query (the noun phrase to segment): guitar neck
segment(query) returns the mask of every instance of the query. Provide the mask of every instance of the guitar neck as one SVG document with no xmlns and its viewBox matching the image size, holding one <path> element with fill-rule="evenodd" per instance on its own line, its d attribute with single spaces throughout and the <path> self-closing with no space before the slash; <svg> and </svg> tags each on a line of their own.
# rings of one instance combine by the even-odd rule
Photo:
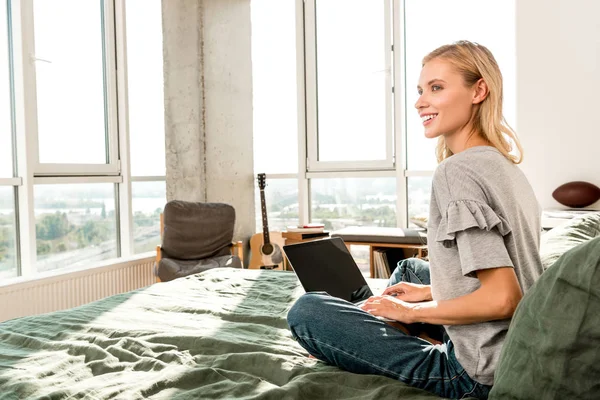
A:
<svg viewBox="0 0 600 400">
<path fill-rule="evenodd" d="M 260 189 L 261 202 L 262 220 L 264 244 L 269 244 L 270 242 L 268 223 L 267 216 L 266 202 L 265 198 L 264 189 Z"/>
</svg>

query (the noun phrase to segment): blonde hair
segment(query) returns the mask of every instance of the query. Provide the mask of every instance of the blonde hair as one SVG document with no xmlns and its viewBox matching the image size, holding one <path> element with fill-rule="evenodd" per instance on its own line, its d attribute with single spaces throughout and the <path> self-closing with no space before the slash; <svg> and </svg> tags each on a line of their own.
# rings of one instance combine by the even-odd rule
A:
<svg viewBox="0 0 600 400">
<path fill-rule="evenodd" d="M 434 59 L 442 59 L 450 62 L 463 77 L 466 85 L 473 86 L 481 78 L 487 84 L 489 92 L 487 96 L 480 104 L 474 119 L 474 129 L 486 140 L 497 149 L 508 159 L 517 165 L 523 160 L 523 149 L 515 132 L 507 123 L 502 112 L 503 88 L 501 72 L 493 55 L 486 47 L 469 41 L 459 41 L 452 44 L 441 46 L 425 56 L 422 62 L 423 66 L 428 62 Z M 453 154 L 446 145 L 444 137 L 440 135 L 436 149 L 436 156 L 439 163 Z M 510 154 L 513 149 L 513 143 L 519 151 L 517 156 Z"/>
</svg>

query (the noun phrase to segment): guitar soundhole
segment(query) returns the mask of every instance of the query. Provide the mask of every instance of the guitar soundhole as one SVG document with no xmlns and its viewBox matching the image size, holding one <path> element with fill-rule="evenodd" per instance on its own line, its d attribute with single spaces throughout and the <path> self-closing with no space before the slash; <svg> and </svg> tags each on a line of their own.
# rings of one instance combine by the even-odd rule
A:
<svg viewBox="0 0 600 400">
<path fill-rule="evenodd" d="M 264 244 L 262 248 L 262 251 L 264 255 L 268 255 L 272 254 L 273 250 L 274 249 L 272 244 L 268 243 L 270 244 Z"/>
</svg>

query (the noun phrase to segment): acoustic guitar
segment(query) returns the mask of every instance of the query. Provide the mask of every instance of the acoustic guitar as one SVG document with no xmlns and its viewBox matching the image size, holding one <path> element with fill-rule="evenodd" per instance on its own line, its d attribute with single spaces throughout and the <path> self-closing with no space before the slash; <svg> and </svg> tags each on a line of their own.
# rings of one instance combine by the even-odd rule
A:
<svg viewBox="0 0 600 400">
<path fill-rule="evenodd" d="M 250 241 L 251 253 L 251 258 L 249 264 L 249 269 L 283 269 L 283 252 L 282 247 L 286 243 L 280 232 L 269 232 L 268 224 L 266 203 L 264 190 L 266 186 L 266 174 L 262 173 L 257 175 L 257 179 L 260 192 L 262 220 L 263 232 L 253 235 Z"/>
</svg>

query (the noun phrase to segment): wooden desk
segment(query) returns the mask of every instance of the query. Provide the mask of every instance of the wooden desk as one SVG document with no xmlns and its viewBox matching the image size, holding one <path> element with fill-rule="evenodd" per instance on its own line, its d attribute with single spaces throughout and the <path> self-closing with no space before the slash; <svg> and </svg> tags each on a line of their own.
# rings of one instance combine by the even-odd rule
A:
<svg viewBox="0 0 600 400">
<path fill-rule="evenodd" d="M 405 257 L 407 258 L 414 257 L 419 258 L 423 258 L 427 257 L 427 245 L 409 244 L 385 243 L 370 242 L 366 242 L 344 241 L 349 250 L 351 245 L 369 246 L 369 255 L 370 277 L 374 277 L 374 256 L 373 254 L 375 249 L 379 249 L 398 248 L 404 249 Z"/>
<path fill-rule="evenodd" d="M 415 257 L 424 258 L 427 256 L 427 239 L 426 232 L 422 229 L 408 229 L 388 227 L 348 227 L 332 232 L 332 237 L 341 237 L 347 245 L 358 245 L 369 246 L 370 268 L 370 276 L 374 278 L 374 251 L 378 249 L 403 249 L 405 258 Z M 396 266 L 389 266 L 392 269 Z"/>
</svg>

